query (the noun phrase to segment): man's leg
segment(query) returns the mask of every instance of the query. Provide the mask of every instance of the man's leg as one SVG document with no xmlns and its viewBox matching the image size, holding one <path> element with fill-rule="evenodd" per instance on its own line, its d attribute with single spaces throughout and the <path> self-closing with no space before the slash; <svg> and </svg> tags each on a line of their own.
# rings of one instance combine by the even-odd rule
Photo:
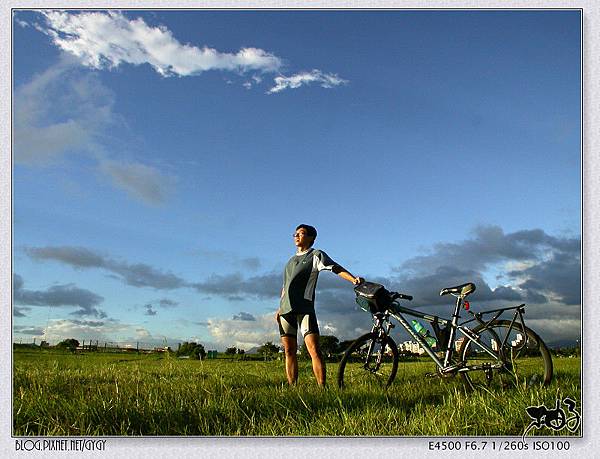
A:
<svg viewBox="0 0 600 459">
<path fill-rule="evenodd" d="M 312 360 L 312 364 L 313 372 L 316 378 L 317 382 L 320 386 L 324 386 L 326 382 L 326 370 L 325 363 L 323 359 L 320 351 L 319 340 L 319 333 L 309 333 L 304 338 L 304 342 Z"/>
<path fill-rule="evenodd" d="M 286 374 L 289 386 L 296 384 L 298 377 L 297 347 L 297 337 L 293 336 L 282 336 L 281 339 L 284 348 L 285 360 Z"/>
</svg>

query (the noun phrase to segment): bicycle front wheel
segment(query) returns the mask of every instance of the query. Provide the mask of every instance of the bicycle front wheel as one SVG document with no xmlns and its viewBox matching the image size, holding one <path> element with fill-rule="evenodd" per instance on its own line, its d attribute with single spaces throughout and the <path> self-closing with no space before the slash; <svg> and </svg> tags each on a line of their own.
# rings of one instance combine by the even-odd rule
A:
<svg viewBox="0 0 600 459">
<path fill-rule="evenodd" d="M 395 342 L 388 336 L 380 338 L 374 333 L 367 333 L 354 341 L 344 354 L 338 370 L 338 387 L 343 388 L 347 387 L 356 388 L 387 388 L 395 378 L 398 366 L 398 351 Z"/>
<path fill-rule="evenodd" d="M 469 388 L 476 389 L 483 387 L 493 389 L 515 387 L 526 389 L 548 385 L 552 379 L 553 367 L 550 354 L 545 344 L 537 334 L 528 328 L 506 320 L 498 320 L 489 325 L 481 325 L 472 330 L 479 336 L 479 342 L 485 345 L 496 353 L 498 357 L 493 357 L 466 337 L 459 350 L 459 355 L 462 359 L 466 369 L 471 371 L 460 372 Z"/>
</svg>

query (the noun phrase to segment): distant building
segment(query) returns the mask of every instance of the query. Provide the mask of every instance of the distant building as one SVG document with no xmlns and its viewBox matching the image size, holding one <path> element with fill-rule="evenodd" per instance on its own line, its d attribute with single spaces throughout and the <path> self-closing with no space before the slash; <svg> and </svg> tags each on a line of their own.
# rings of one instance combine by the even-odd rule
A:
<svg viewBox="0 0 600 459">
<path fill-rule="evenodd" d="M 523 335 L 520 333 L 518 333 L 515 340 L 511 342 L 512 347 L 519 347 L 523 345 L 524 339 Z"/>
<path fill-rule="evenodd" d="M 419 343 L 411 341 L 405 341 L 399 345 L 399 350 L 403 352 L 406 352 L 420 355 L 425 353 L 424 349 L 421 347 Z"/>
</svg>

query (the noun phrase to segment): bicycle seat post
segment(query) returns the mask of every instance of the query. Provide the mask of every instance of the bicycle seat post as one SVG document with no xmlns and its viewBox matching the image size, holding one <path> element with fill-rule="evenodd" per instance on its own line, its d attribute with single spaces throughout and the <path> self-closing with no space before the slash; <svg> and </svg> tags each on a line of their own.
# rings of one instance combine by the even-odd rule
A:
<svg viewBox="0 0 600 459">
<path fill-rule="evenodd" d="M 448 367 L 450 364 L 451 358 L 453 351 L 452 347 L 456 336 L 456 332 L 458 325 L 458 321 L 460 317 L 459 312 L 462 305 L 463 299 L 463 295 L 455 295 L 456 297 L 455 309 L 452 315 L 452 319 L 450 331 L 448 341 L 447 349 L 445 349 L 444 363 L 444 367 Z"/>
<path fill-rule="evenodd" d="M 453 318 L 453 322 L 459 318 L 460 318 L 459 312 L 462 305 L 463 300 L 463 296 L 462 295 L 458 295 L 456 298 L 455 308 L 454 312 L 452 316 Z"/>
</svg>

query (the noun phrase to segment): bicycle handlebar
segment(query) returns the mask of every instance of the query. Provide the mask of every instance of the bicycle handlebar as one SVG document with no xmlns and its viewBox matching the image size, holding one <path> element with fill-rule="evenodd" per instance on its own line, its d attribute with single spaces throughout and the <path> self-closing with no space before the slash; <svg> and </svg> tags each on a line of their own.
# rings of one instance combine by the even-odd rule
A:
<svg viewBox="0 0 600 459">
<path fill-rule="evenodd" d="M 413 296 L 400 293 L 396 292 L 392 292 L 392 295 L 393 299 L 401 299 L 405 300 L 412 301 L 413 297 Z"/>
</svg>

